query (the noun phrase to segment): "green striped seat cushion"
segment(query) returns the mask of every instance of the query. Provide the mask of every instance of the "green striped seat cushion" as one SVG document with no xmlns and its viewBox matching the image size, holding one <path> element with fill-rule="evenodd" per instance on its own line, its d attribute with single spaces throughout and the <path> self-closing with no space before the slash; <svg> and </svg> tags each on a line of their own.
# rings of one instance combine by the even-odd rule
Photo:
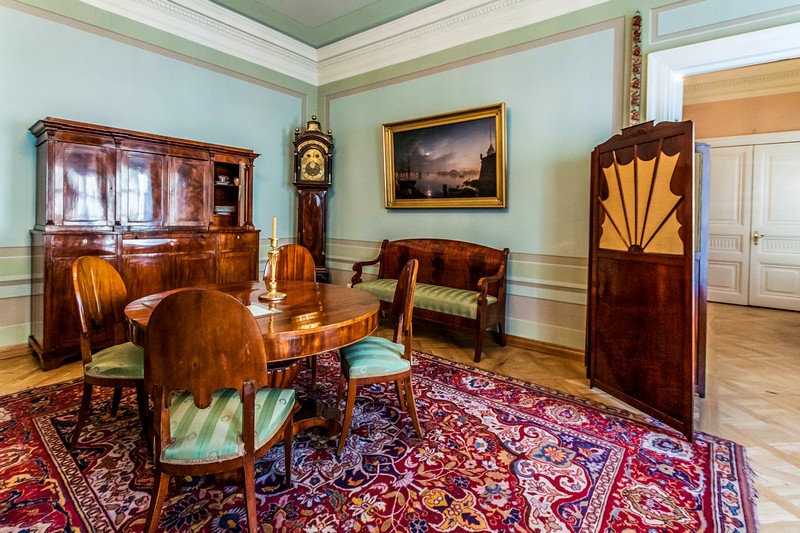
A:
<svg viewBox="0 0 800 533">
<path fill-rule="evenodd" d="M 92 355 L 92 362 L 85 366 L 84 373 L 95 377 L 129 379 L 143 379 L 144 375 L 143 365 L 144 353 L 142 349 L 129 342 L 103 349 Z"/>
<path fill-rule="evenodd" d="M 477 317 L 477 304 L 478 292 L 441 286 L 417 283 L 415 292 L 414 307 L 442 313 L 474 319 Z M 391 279 L 379 279 L 354 285 L 354 288 L 366 291 L 374 295 L 381 300 L 389 302 L 393 300 L 397 280 Z M 487 304 L 497 303 L 497 298 L 493 296 L 487 296 Z"/>
<path fill-rule="evenodd" d="M 181 392 L 174 394 L 170 407 L 170 430 L 173 442 L 162 451 L 162 463 L 185 464 L 218 462 L 244 455 L 244 444 L 241 438 L 242 424 L 242 406 L 237 389 L 222 389 L 213 393 L 211 404 L 207 409 L 197 409 L 191 393 Z M 295 400 L 295 390 L 263 388 L 257 391 L 255 401 L 255 411 L 256 449 L 272 438 L 281 425 L 291 413 Z"/>
<path fill-rule="evenodd" d="M 350 376 L 355 378 L 362 377 L 375 377 L 394 374 L 405 371 L 410 370 L 410 361 L 403 359 L 404 346 L 384 338 L 370 336 L 340 350 L 341 357 L 345 360 Z"/>
</svg>

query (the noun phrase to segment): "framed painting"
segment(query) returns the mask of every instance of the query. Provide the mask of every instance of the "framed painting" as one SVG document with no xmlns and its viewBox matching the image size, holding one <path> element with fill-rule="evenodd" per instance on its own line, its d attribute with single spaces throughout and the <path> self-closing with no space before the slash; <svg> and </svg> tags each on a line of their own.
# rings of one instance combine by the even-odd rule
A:
<svg viewBox="0 0 800 533">
<path fill-rule="evenodd" d="M 383 125 L 385 179 L 385 208 L 506 208 L 506 182 L 505 103 L 387 124 Z"/>
</svg>

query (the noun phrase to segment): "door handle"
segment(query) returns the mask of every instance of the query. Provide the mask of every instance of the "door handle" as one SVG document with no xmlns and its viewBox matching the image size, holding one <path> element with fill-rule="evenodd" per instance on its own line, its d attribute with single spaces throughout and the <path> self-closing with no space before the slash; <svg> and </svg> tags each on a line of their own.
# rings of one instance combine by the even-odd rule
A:
<svg viewBox="0 0 800 533">
<path fill-rule="evenodd" d="M 765 236 L 757 231 L 754 231 L 753 234 L 753 243 L 754 245 L 758 245 L 759 244 L 759 240 L 763 238 Z"/>
</svg>

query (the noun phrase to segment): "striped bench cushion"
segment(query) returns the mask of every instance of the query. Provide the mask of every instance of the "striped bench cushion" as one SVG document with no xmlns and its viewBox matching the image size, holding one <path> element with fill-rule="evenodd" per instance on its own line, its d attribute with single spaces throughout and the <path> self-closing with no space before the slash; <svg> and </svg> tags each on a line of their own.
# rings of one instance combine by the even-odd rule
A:
<svg viewBox="0 0 800 533">
<path fill-rule="evenodd" d="M 414 307 L 446 314 L 475 319 L 477 315 L 477 302 L 478 292 L 441 286 L 417 283 L 415 292 Z M 379 279 L 360 283 L 353 286 L 357 289 L 367 291 L 383 301 L 392 302 L 397 280 L 391 279 Z M 487 296 L 487 304 L 497 303 L 497 298 L 493 296 Z"/>
<path fill-rule="evenodd" d="M 198 409 L 195 405 L 192 395 L 186 392 L 179 392 L 174 395 L 170 406 L 170 430 L 173 442 L 162 451 L 162 462 L 176 464 L 208 463 L 222 461 L 244 455 L 244 444 L 241 437 L 242 427 L 242 406 L 237 389 L 222 389 L 213 393 L 211 404 L 207 409 Z M 255 410 L 256 449 L 272 438 L 281 425 L 291 413 L 295 400 L 295 390 L 263 388 L 256 391 Z"/>
</svg>

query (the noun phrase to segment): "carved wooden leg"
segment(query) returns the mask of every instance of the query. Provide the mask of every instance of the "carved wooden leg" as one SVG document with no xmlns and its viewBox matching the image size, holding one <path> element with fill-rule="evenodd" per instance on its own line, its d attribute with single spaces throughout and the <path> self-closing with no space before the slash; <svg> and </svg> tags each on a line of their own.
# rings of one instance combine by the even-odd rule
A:
<svg viewBox="0 0 800 533">
<path fill-rule="evenodd" d="M 151 497 L 151 501 L 146 520 L 144 531 L 148 533 L 154 533 L 158 525 L 160 515 L 168 489 L 170 475 L 162 473 L 157 466 L 157 471 L 154 476 L 154 485 Z"/>
<path fill-rule="evenodd" d="M 286 472 L 285 477 L 285 481 L 287 488 L 291 488 L 292 468 L 292 457 L 293 435 L 293 426 L 290 420 L 286 425 L 284 432 L 285 462 L 285 466 Z"/>
<path fill-rule="evenodd" d="M 337 390 L 337 397 L 335 406 L 336 406 L 337 410 L 341 401 L 344 390 L 345 380 L 345 376 L 342 374 L 340 374 L 339 379 Z"/>
<path fill-rule="evenodd" d="M 317 356 L 316 354 L 307 359 L 309 363 L 311 370 L 311 387 L 310 385 L 311 390 L 316 390 L 317 374 Z"/>
<path fill-rule="evenodd" d="M 417 435 L 421 440 L 424 436 L 424 434 L 418 419 L 415 403 L 413 392 L 411 376 L 409 375 L 407 379 L 404 380 L 405 384 L 406 400 L 408 407 L 408 411 L 411 417 L 414 428 Z"/>
<path fill-rule="evenodd" d="M 248 524 L 248 533 L 257 533 L 257 515 L 255 491 L 255 482 L 254 457 L 250 452 L 245 456 L 243 465 L 244 481 L 244 489 L 246 504 L 246 512 Z"/>
<path fill-rule="evenodd" d="M 482 353 L 482 346 L 483 342 L 484 330 L 480 328 L 476 336 L 474 362 L 480 362 Z"/>
<path fill-rule="evenodd" d="M 150 420 L 149 405 L 147 393 L 145 391 L 143 382 L 137 384 L 136 389 L 137 403 L 141 425 L 142 425 L 142 435 L 146 442 L 147 451 L 149 457 L 153 457 L 153 429 Z"/>
<path fill-rule="evenodd" d="M 115 387 L 112 400 L 111 413 L 112 417 L 116 417 L 119 407 L 121 399 L 122 391 L 122 387 Z"/>
<path fill-rule="evenodd" d="M 73 436 L 69 445 L 69 451 L 73 451 L 77 445 L 82 428 L 86 422 L 90 408 L 92 392 L 92 385 L 88 383 L 84 382 L 82 399 L 80 409 Z"/>
<path fill-rule="evenodd" d="M 348 385 L 348 393 L 343 422 L 337 454 L 341 455 L 345 444 L 347 435 L 349 431 L 353 412 L 357 389 L 357 385 L 353 380 L 349 380 Z"/>
<path fill-rule="evenodd" d="M 399 402 L 402 410 L 406 410 L 405 394 L 403 390 L 403 384 L 402 380 L 397 380 L 394 382 Z"/>
<path fill-rule="evenodd" d="M 506 336 L 505 332 L 504 325 L 501 321 L 498 324 L 498 344 L 503 347 L 507 346 L 506 345 Z"/>
</svg>

